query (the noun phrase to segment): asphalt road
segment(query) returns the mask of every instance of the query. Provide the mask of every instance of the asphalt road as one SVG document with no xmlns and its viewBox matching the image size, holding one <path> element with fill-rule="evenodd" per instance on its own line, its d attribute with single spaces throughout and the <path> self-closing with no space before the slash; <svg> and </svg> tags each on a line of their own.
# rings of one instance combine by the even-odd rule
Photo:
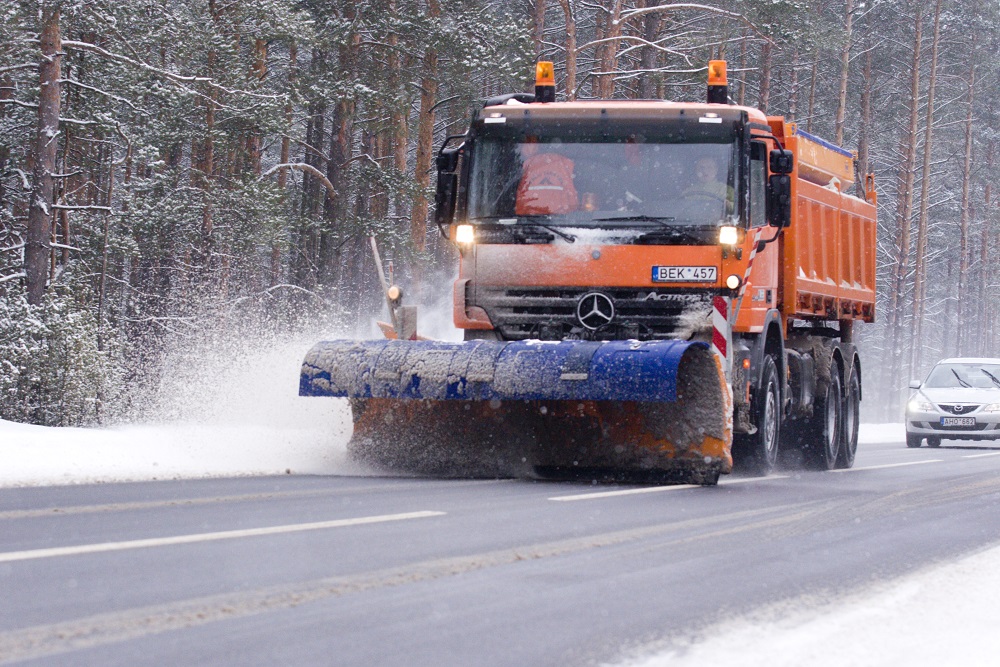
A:
<svg viewBox="0 0 1000 667">
<path fill-rule="evenodd" d="M 397 478 L 319 477 L 251 478 L 0 490 L 0 663 L 91 665 L 182 664 L 271 665 L 582 665 L 618 660 L 654 643 L 688 638 L 707 625 L 766 604 L 807 595 L 821 600 L 1000 542 L 1000 448 L 959 446 L 912 450 L 900 443 L 861 446 L 854 470 L 830 473 L 783 471 L 767 478 L 725 477 L 719 487 L 654 487 L 498 480 L 460 481 Z"/>
</svg>

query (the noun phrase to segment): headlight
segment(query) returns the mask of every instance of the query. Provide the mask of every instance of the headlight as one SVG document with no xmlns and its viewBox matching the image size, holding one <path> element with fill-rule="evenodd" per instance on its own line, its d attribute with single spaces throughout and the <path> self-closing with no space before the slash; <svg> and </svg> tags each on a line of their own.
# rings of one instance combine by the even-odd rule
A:
<svg viewBox="0 0 1000 667">
<path fill-rule="evenodd" d="M 455 239 L 457 243 L 464 244 L 469 244 L 474 243 L 475 239 L 474 229 L 472 225 L 467 224 L 457 225 L 455 232 Z"/>
<path fill-rule="evenodd" d="M 1000 412 L 1000 403 L 994 403 L 986 405 L 982 408 L 982 412 L 989 413 L 993 413 Z"/>
<path fill-rule="evenodd" d="M 913 399 L 906 405 L 909 412 L 933 412 L 934 408 L 933 404 L 927 401 L 919 399 Z"/>
<path fill-rule="evenodd" d="M 719 243 L 723 245 L 736 245 L 738 242 L 738 229 L 734 226 L 721 226 L 719 232 Z"/>
</svg>

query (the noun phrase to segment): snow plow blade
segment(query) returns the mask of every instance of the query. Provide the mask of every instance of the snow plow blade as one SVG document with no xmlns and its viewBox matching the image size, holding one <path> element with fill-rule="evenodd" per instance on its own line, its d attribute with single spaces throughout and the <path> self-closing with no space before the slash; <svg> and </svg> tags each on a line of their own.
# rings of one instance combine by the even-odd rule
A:
<svg viewBox="0 0 1000 667">
<path fill-rule="evenodd" d="M 717 357 L 701 342 L 669 341 L 453 342 L 447 341 L 321 341 L 305 356 L 300 381 L 300 395 L 350 398 L 355 430 L 349 447 L 357 458 L 382 466 L 445 476 L 528 476 L 641 478 L 714 484 L 720 473 L 731 471 L 731 396 Z"/>
</svg>

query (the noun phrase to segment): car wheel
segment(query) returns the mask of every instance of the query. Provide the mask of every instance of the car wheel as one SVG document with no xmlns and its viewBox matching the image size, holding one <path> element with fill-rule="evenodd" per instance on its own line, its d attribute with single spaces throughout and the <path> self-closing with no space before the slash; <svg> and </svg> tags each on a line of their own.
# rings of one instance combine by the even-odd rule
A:
<svg viewBox="0 0 1000 667">
<path fill-rule="evenodd" d="M 777 461 L 781 424 L 781 398 L 776 364 L 772 356 L 764 355 L 759 388 L 753 398 L 753 412 L 757 430 L 755 434 L 738 436 L 734 444 L 734 463 L 740 470 L 754 474 L 766 475 L 772 471 Z"/>
<path fill-rule="evenodd" d="M 907 447 L 912 448 L 920 448 L 923 438 L 921 436 L 908 433 L 906 435 L 906 443 Z"/>
<path fill-rule="evenodd" d="M 940 447 L 941 443 L 941 438 L 937 436 L 927 436 L 927 442 L 928 446 L 934 448 Z"/>
<path fill-rule="evenodd" d="M 842 417 L 842 437 L 839 451 L 837 456 L 836 467 L 843 469 L 850 468 L 854 465 L 858 441 L 860 399 L 861 389 L 857 369 L 853 369 L 844 397 L 844 403 Z"/>
</svg>

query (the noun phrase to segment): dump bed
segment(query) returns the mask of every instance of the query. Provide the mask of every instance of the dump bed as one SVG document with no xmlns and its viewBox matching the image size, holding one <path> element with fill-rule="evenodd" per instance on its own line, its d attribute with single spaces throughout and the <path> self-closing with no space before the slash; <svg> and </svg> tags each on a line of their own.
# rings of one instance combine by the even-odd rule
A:
<svg viewBox="0 0 1000 667">
<path fill-rule="evenodd" d="M 873 321 L 875 306 L 876 215 L 873 192 L 866 194 L 870 202 L 847 193 L 854 190 L 854 154 L 802 131 L 778 118 L 768 118 L 774 134 L 796 156 L 792 185 L 792 224 L 783 234 L 782 298 L 785 313 L 792 317 Z"/>
</svg>

